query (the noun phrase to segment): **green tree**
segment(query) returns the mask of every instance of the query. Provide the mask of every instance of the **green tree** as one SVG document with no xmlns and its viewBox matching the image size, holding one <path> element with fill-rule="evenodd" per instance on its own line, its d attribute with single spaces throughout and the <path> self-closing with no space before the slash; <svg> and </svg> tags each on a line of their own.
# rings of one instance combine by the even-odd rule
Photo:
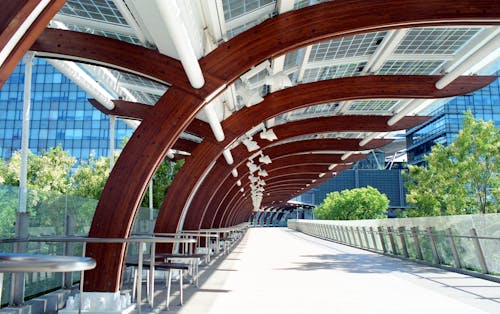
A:
<svg viewBox="0 0 500 314">
<path fill-rule="evenodd" d="M 410 166 L 406 175 L 407 201 L 415 207 L 407 211 L 409 216 L 426 216 L 497 212 L 499 208 L 498 202 L 500 195 L 500 178 L 498 174 L 500 162 L 500 130 L 494 127 L 493 122 L 485 122 L 474 118 L 469 111 L 464 117 L 464 127 L 459 133 L 455 142 L 446 147 L 440 144 L 435 145 L 429 155 L 423 158 L 428 166 Z"/>
<path fill-rule="evenodd" d="M 358 188 L 350 190 L 345 190 L 341 192 L 333 192 L 329 193 L 321 205 L 314 209 L 315 217 L 319 219 L 336 220 L 378 219 L 381 218 L 385 218 L 386 212 L 389 204 L 389 200 L 386 195 L 381 193 L 376 189 L 370 186 L 363 188 Z"/>
<path fill-rule="evenodd" d="M 109 176 L 110 171 L 109 158 L 105 157 L 98 158 L 96 159 L 94 154 L 91 154 L 88 161 L 81 163 L 77 168 L 72 177 L 72 187 L 71 194 L 82 197 L 91 198 L 96 200 L 99 199 L 105 184 Z"/>
<path fill-rule="evenodd" d="M 159 209 L 162 203 L 166 193 L 174 178 L 184 163 L 183 159 L 175 161 L 175 162 L 165 159 L 160 165 L 158 169 L 155 174 L 153 181 L 153 207 Z M 149 207 L 149 189 L 148 189 L 142 202 L 141 207 Z"/>
</svg>

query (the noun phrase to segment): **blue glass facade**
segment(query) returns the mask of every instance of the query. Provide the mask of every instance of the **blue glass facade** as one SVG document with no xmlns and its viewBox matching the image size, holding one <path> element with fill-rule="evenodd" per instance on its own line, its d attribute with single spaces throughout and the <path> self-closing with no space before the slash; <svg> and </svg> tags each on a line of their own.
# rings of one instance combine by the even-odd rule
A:
<svg viewBox="0 0 500 314">
<path fill-rule="evenodd" d="M 323 201 L 327 194 L 333 191 L 340 191 L 344 190 L 371 186 L 377 189 L 388 197 L 390 201 L 389 208 L 405 208 L 405 193 L 402 182 L 403 182 L 402 174 L 400 169 L 385 170 L 363 169 L 352 169 L 342 171 L 335 177 L 305 193 L 296 198 L 297 201 L 313 205 L 318 205 Z"/>
<path fill-rule="evenodd" d="M 60 145 L 78 160 L 87 160 L 92 152 L 98 157 L 109 155 L 109 119 L 88 102 L 90 96 L 44 60 L 36 57 L 33 67 L 30 134 L 29 149 L 34 153 L 38 153 L 52 147 Z M 20 63 L 0 91 L 0 157 L 7 159 L 11 157 L 13 152 L 21 148 L 24 77 L 24 64 Z M 132 130 L 122 120 L 117 120 L 115 132 L 116 138 L 115 148 L 120 148 L 125 137 L 131 136 Z"/>
<path fill-rule="evenodd" d="M 498 79 L 488 86 L 471 94 L 457 97 L 435 110 L 430 115 L 434 117 L 429 121 L 419 126 L 408 131 L 407 138 L 408 160 L 409 164 L 421 164 L 423 161 L 423 157 L 431 151 L 431 147 L 436 143 L 440 143 L 446 146 L 453 142 L 462 126 L 463 114 L 467 111 L 471 111 L 475 117 L 487 121 L 494 121 L 496 126 L 500 126 L 500 79 Z M 500 71 L 495 74 L 499 75 Z"/>
</svg>

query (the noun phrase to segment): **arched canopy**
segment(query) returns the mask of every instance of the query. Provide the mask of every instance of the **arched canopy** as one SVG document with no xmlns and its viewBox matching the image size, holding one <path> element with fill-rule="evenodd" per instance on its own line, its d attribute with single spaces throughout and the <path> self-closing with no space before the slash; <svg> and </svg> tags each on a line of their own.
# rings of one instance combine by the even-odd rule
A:
<svg viewBox="0 0 500 314">
<path fill-rule="evenodd" d="M 321 160 L 305 162 L 291 156 L 298 154 L 332 154 L 335 173 L 349 167 L 349 161 L 372 149 L 391 141 L 390 132 L 413 126 L 423 118 L 412 117 L 428 104 L 419 100 L 449 97 L 474 91 L 490 83 L 494 77 L 462 75 L 477 74 L 479 70 L 454 74 L 470 57 L 469 52 L 481 56 L 496 37 L 496 28 L 500 21 L 500 8 L 496 0 L 439 0 L 423 2 L 419 0 L 336 0 L 302 8 L 284 5 L 269 9 L 261 7 L 271 18 L 236 35 L 236 29 L 249 23 L 251 11 L 243 19 L 226 11 L 223 17 L 210 15 L 216 11 L 210 3 L 189 11 L 184 2 L 154 2 L 158 10 L 144 10 L 142 2 L 135 1 L 133 6 L 117 7 L 108 2 L 117 21 L 110 23 L 105 16 L 92 20 L 93 34 L 83 33 L 89 21 L 63 6 L 64 1 L 15 1 L 0 12 L 0 44 L 15 41 L 10 52 L 3 48 L 0 63 L 0 87 L 29 48 L 61 66 L 70 62 L 78 62 L 80 66 L 106 66 L 109 80 L 93 77 L 113 93 L 92 103 L 106 113 L 142 121 L 120 156 L 102 193 L 90 231 L 91 237 L 128 237 L 139 205 L 156 170 L 172 148 L 190 154 L 166 195 L 155 227 L 155 231 L 175 231 L 187 226 L 225 226 L 246 220 L 253 210 L 250 196 L 240 197 L 236 182 L 240 180 L 243 187 L 250 187 L 246 162 L 268 155 L 275 164 L 260 167 L 268 172 L 269 195 L 262 196 L 262 206 L 283 206 L 289 198 L 333 175 Z M 117 291 L 120 285 L 125 245 L 88 245 L 88 254 L 98 260 L 98 267 L 85 275 L 85 288 L 90 291 Z M 181 12 L 177 28 L 168 28 L 163 12 L 172 8 Z M 175 46 L 188 42 L 197 61 L 178 54 Z M 179 30 L 190 37 L 178 44 L 166 38 L 165 33 Z M 257 134 L 266 133 L 272 127 L 278 138 L 273 142 L 257 138 Z M 244 144 L 253 138 L 263 153 L 248 151 Z M 296 166 L 285 167 L 280 157 Z M 429 28 L 439 35 L 427 38 Z M 252 91 L 266 97 L 257 105 L 258 97 Z M 319 118 L 312 123 L 304 119 L 312 116 Z M 37 13 L 33 20 L 27 19 L 33 11 Z M 52 18 L 51 29 L 43 29 Z M 189 24 L 182 19 L 189 12 Z M 90 2 L 81 0 L 84 6 L 92 6 Z M 238 173 L 235 178 L 231 176 L 235 168 Z M 424 48 L 415 42 L 425 42 Z"/>
</svg>

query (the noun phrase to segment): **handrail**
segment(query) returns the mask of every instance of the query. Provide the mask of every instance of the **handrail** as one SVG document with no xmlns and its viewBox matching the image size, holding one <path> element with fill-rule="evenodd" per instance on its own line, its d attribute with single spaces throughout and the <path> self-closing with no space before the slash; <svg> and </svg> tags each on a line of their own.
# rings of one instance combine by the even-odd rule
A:
<svg viewBox="0 0 500 314">
<path fill-rule="evenodd" d="M 500 237 L 485 235 L 479 236 L 475 228 L 470 228 L 470 235 L 454 234 L 451 228 L 437 231 L 432 227 L 420 228 L 412 226 L 410 230 L 403 226 L 375 226 L 371 224 L 363 225 L 361 220 L 353 224 L 340 223 L 333 221 L 289 220 L 288 227 L 297 231 L 323 239 L 378 253 L 407 258 L 449 270 L 490 280 L 500 282 L 498 263 L 491 259 L 488 266 L 488 255 L 484 255 L 484 248 L 492 250 L 491 246 L 483 246 L 480 241 L 500 241 Z M 473 249 L 464 250 L 470 242 L 462 243 L 458 239 L 466 239 L 471 241 Z M 450 260 L 451 256 L 450 251 L 453 255 L 452 262 L 454 266 L 444 264 L 446 259 Z M 475 255 L 477 262 L 470 265 L 470 255 Z M 465 254 L 470 254 L 465 258 L 469 263 L 469 270 L 463 264 Z M 479 269 L 480 273 L 471 271 L 470 269 Z M 444 247 L 448 254 L 442 256 Z M 427 262 L 430 255 L 433 262 Z M 445 242 L 438 238 L 449 239 Z M 422 253 L 427 249 L 427 255 Z"/>
</svg>

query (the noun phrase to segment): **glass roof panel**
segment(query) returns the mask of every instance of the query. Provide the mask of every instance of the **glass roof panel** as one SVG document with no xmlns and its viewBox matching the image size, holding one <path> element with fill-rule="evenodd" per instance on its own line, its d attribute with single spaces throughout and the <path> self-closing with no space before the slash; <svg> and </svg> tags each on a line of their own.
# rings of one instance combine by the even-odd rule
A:
<svg viewBox="0 0 500 314">
<path fill-rule="evenodd" d="M 397 54 L 454 54 L 465 44 L 472 38 L 480 32 L 481 28 L 475 27 L 477 28 L 421 28 L 411 29 L 399 45 L 395 52 Z"/>
<path fill-rule="evenodd" d="M 60 14 L 62 14 L 106 22 L 109 23 L 123 25 L 127 25 L 126 21 L 117 8 L 112 0 L 67 0 L 66 4 L 60 9 Z"/>
<path fill-rule="evenodd" d="M 323 42 L 313 45 L 308 62 L 322 61 L 336 59 L 371 55 L 382 41 L 386 33 L 387 32 L 376 32 L 372 33 L 362 34 L 352 36 L 344 37 Z"/>
<path fill-rule="evenodd" d="M 305 83 L 323 80 L 325 80 L 343 77 L 350 77 L 355 76 L 360 74 L 367 62 L 360 62 L 362 63 L 357 63 L 343 64 L 332 66 L 320 68 L 307 69 L 304 74 L 303 81 Z"/>
<path fill-rule="evenodd" d="M 378 72 L 378 74 L 389 75 L 393 74 L 410 75 L 429 75 L 434 73 L 438 71 L 441 66 L 445 61 L 431 61 L 427 60 L 417 61 L 412 61 L 388 60 Z"/>
<path fill-rule="evenodd" d="M 134 36 L 122 34 L 114 32 L 110 32 L 106 31 L 98 30 L 88 27 L 83 27 L 76 25 L 65 23 L 65 26 L 69 28 L 68 29 L 79 32 L 93 34 L 109 38 L 111 38 L 119 40 L 138 45 L 142 45 L 142 44 L 138 38 Z"/>
<path fill-rule="evenodd" d="M 273 0 L 223 0 L 222 3 L 223 3 L 224 17 L 226 22 L 241 16 L 245 14 L 255 10 L 261 7 L 276 2 Z"/>
<path fill-rule="evenodd" d="M 298 9 L 316 4 L 327 1 L 329 0 L 295 0 L 294 9 Z"/>
<path fill-rule="evenodd" d="M 372 114 L 378 112 L 386 113 L 390 113 L 394 106 L 400 101 L 396 100 L 378 99 L 380 100 L 363 100 L 353 101 L 350 105 L 348 110 L 350 114 L 355 112 L 359 113 L 365 113 Z"/>
</svg>

